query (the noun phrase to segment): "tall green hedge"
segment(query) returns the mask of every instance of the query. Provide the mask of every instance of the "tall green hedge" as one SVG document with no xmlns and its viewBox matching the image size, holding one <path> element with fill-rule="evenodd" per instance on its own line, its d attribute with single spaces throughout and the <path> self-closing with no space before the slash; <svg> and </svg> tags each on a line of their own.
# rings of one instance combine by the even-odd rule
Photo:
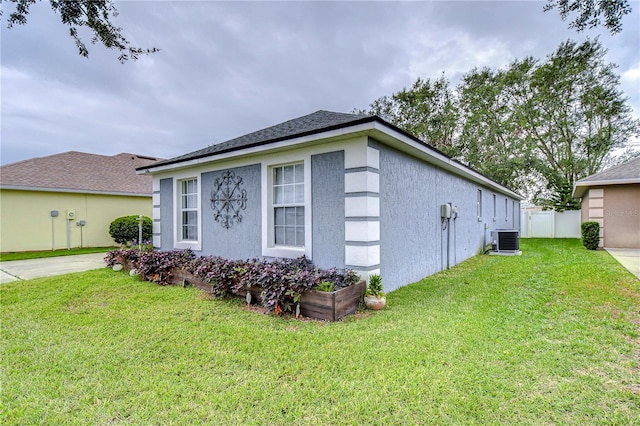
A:
<svg viewBox="0 0 640 426">
<path fill-rule="evenodd" d="M 598 249 L 600 238 L 599 233 L 600 227 L 599 222 L 593 221 L 582 222 L 581 226 L 582 242 L 585 247 L 590 250 L 594 250 Z"/>
<path fill-rule="evenodd" d="M 125 216 L 117 218 L 111 222 L 109 229 L 109 233 L 116 243 L 123 244 L 128 244 L 139 239 L 139 235 L 138 220 L 139 216 L 135 215 Z M 152 236 L 152 221 L 149 217 L 143 216 L 142 237 L 143 242 L 146 241 L 151 240 Z"/>
</svg>

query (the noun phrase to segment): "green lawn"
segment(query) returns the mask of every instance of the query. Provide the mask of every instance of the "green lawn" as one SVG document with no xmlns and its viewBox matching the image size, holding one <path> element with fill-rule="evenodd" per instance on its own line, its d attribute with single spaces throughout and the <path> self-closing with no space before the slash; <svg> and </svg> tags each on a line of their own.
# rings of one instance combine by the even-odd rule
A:
<svg viewBox="0 0 640 426">
<path fill-rule="evenodd" d="M 640 283 L 604 251 L 589 252 L 576 240 L 523 240 L 521 257 L 478 256 L 459 266 L 388 294 L 386 310 L 375 313 L 364 312 L 338 323 L 283 319 L 249 310 L 238 300 L 208 300 L 199 290 L 159 286 L 106 270 L 1 285 L 1 349 L 2 363 L 1 416 L 3 424 L 414 424 L 636 424 L 640 416 Z"/>
<path fill-rule="evenodd" d="M 54 257 L 74 255 L 106 252 L 114 249 L 118 247 L 95 247 L 93 248 L 85 248 L 61 249 L 53 251 L 41 251 L 19 252 L 6 252 L 0 253 L 0 262 L 19 260 Z"/>
</svg>

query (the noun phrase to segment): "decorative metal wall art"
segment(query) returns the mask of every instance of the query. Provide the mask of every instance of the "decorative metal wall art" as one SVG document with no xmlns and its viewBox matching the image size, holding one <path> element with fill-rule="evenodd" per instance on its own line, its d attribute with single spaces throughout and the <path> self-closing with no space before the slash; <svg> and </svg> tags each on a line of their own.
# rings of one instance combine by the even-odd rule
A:
<svg viewBox="0 0 640 426">
<path fill-rule="evenodd" d="M 240 223 L 243 217 L 241 213 L 246 207 L 247 198 L 245 189 L 241 189 L 243 182 L 242 177 L 236 176 L 234 172 L 227 170 L 222 176 L 215 179 L 214 184 L 214 188 L 211 192 L 211 206 L 214 212 L 214 219 L 221 224 L 224 228 L 229 229 L 234 223 Z"/>
</svg>

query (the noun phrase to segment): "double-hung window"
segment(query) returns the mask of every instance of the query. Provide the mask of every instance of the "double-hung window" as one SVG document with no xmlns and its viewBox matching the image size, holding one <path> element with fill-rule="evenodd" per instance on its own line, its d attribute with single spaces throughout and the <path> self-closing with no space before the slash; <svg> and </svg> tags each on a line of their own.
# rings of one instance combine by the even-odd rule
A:
<svg viewBox="0 0 640 426">
<path fill-rule="evenodd" d="M 305 247 L 305 197 L 304 162 L 272 167 L 272 194 L 273 200 L 272 204 L 273 212 L 273 241 L 275 246 L 282 246 Z"/>
<path fill-rule="evenodd" d="M 495 223 L 497 216 L 497 199 L 496 194 L 493 194 L 493 220 Z"/>
<path fill-rule="evenodd" d="M 181 241 L 198 241 L 198 197 L 197 178 L 191 178 L 179 181 L 179 208 L 178 239 Z"/>
<path fill-rule="evenodd" d="M 478 221 L 481 221 L 482 219 L 482 191 L 483 190 L 479 189 L 477 191 L 477 213 Z"/>
<path fill-rule="evenodd" d="M 508 200 L 505 196 L 504 205 L 505 217 L 505 221 L 508 221 Z"/>
</svg>

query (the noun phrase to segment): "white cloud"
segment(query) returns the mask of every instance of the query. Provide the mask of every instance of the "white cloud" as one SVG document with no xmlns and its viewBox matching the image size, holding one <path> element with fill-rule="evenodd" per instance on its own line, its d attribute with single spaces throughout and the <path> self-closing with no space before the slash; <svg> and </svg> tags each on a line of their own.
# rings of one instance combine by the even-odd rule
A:
<svg viewBox="0 0 640 426">
<path fill-rule="evenodd" d="M 2 29 L 2 163 L 71 149 L 108 154 L 126 151 L 166 157 L 178 155 L 320 109 L 344 111 L 365 107 L 377 98 L 409 86 L 418 78 L 438 78 L 443 70 L 454 86 L 462 74 L 477 66 L 502 67 L 515 58 L 534 57 L 543 58 L 569 37 L 583 39 L 552 13 L 543 13 L 541 2 L 119 2 L 117 23 L 136 47 L 159 47 L 162 51 L 123 66 L 116 61 L 117 53 L 89 43 L 90 58 L 81 58 L 57 15 L 44 3 L 34 5 L 28 25 L 10 30 Z M 640 114 L 638 42 L 632 25 L 626 25 L 621 36 L 601 38 L 613 58 L 625 68 L 620 82 L 636 114 Z M 634 9 L 632 18 L 637 20 L 639 7 Z"/>
<path fill-rule="evenodd" d="M 628 69 L 621 74 L 621 78 L 624 83 L 630 85 L 635 85 L 636 89 L 640 91 L 640 60 L 634 67 Z"/>
</svg>

